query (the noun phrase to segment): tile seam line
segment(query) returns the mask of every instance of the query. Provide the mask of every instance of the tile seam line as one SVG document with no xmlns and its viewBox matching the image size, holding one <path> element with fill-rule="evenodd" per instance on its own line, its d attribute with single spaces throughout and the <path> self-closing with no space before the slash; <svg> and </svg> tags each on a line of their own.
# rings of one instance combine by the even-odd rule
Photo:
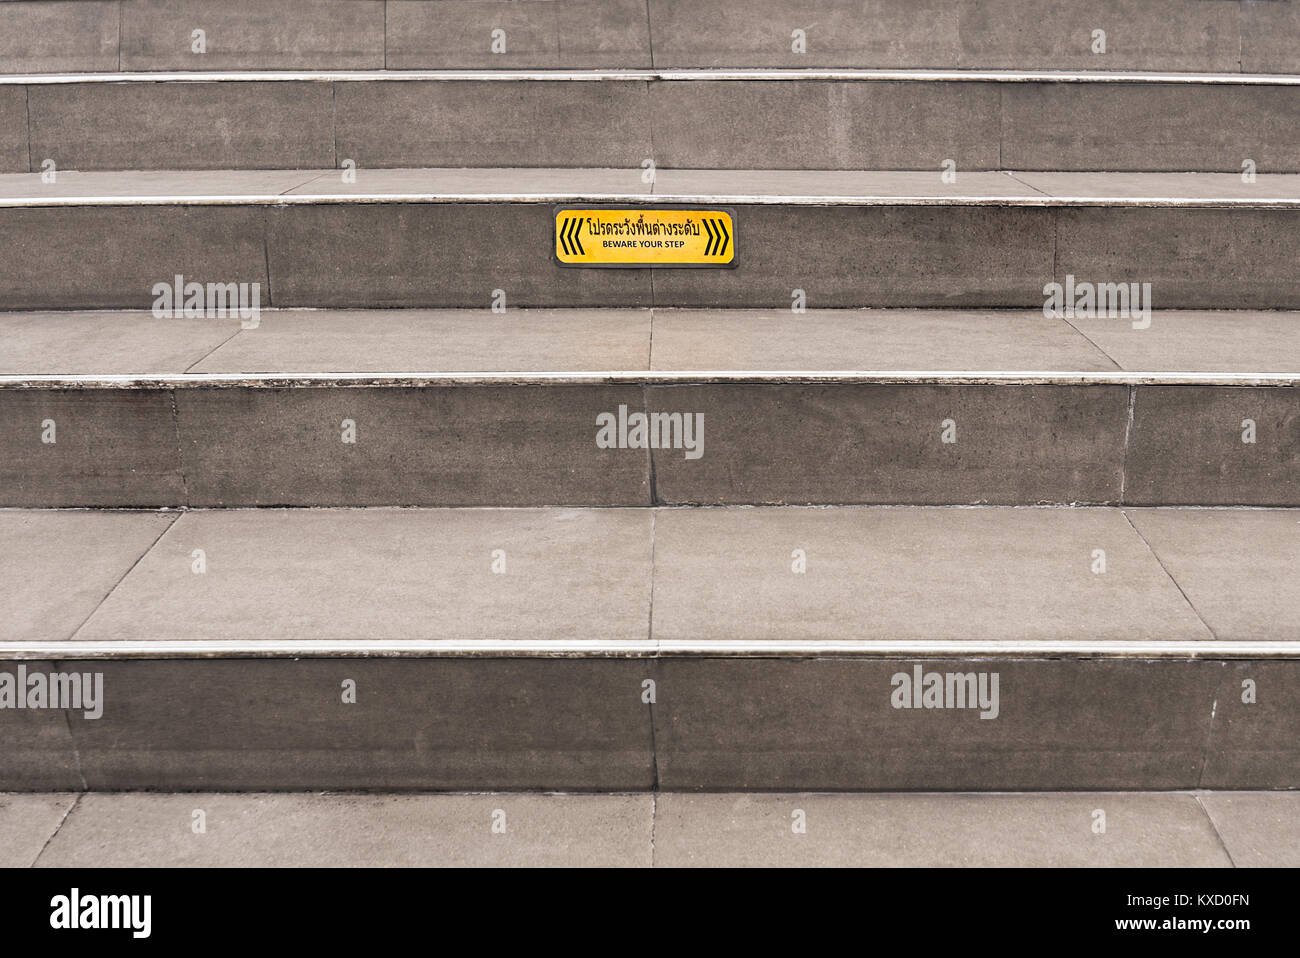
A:
<svg viewBox="0 0 1300 958">
<path fill-rule="evenodd" d="M 75 764 L 77 779 L 83 791 L 88 789 L 78 743 L 72 724 L 72 708 L 68 706 L 61 710 L 64 718 L 69 738 L 69 743 Z M 57 660 L 53 663 L 57 667 Z"/>
<path fill-rule="evenodd" d="M 772 68 L 734 69 L 721 68 L 601 70 L 603 69 L 558 69 L 462 70 L 293 70 L 147 71 L 19 73 L 0 75 L 0 85 L 53 85 L 86 84 L 265 82 L 389 82 L 432 81 L 457 82 L 716 82 L 795 81 L 824 82 L 915 82 L 1027 84 L 1042 83 L 1080 85 L 1135 84 L 1204 86 L 1300 86 L 1299 74 L 1162 72 L 1156 71 L 1105 72 L 1101 71 L 1071 72 L 986 70 L 854 69 L 811 69 L 799 70 Z"/>
<path fill-rule="evenodd" d="M 61 830 L 86 793 L 83 780 L 83 789 L 77 792 L 73 801 L 65 811 L 59 822 L 45 841 L 37 854 L 28 867 L 35 867 L 39 862 L 53 840 Z"/>
<path fill-rule="evenodd" d="M 1200 807 L 1225 854 L 1233 868 L 1242 867 L 1237 865 L 1213 815 L 1209 808 L 1205 806 L 1202 800 L 1202 795 L 1198 792 L 1193 792 L 1192 796 Z"/>
<path fill-rule="evenodd" d="M 193 374 L 195 367 L 201 364 L 211 357 L 243 332 L 242 324 L 234 329 L 231 334 L 216 344 L 187 366 L 182 375 L 188 375 Z M 269 282 L 268 284 L 268 297 L 269 295 Z"/>
<path fill-rule="evenodd" d="M 185 451 L 180 428 L 180 420 L 177 397 L 177 391 L 174 387 L 166 391 L 168 397 L 173 429 L 173 436 L 177 458 L 176 465 L 181 481 L 181 493 L 183 498 L 182 507 L 188 507 L 190 500 L 190 492 L 189 481 L 185 466 Z"/>
<path fill-rule="evenodd" d="M 1214 735 L 1216 724 L 1218 700 L 1223 688 L 1225 680 L 1229 677 L 1229 662 L 1222 662 L 1218 681 L 1214 689 L 1211 709 L 1201 763 L 1197 776 L 1197 789 L 1205 788 L 1205 775 L 1212 752 Z"/>
<path fill-rule="evenodd" d="M 1124 372 L 1124 368 L 1115 357 L 1111 355 L 1073 322 L 1068 316 L 1064 316 L 1059 319 L 1096 350 L 1098 354 L 1106 360 L 1114 367 L 1113 371 Z M 1057 274 L 1054 261 L 1054 281 Z"/>
<path fill-rule="evenodd" d="M 32 131 L 30 101 L 30 86 L 23 86 L 24 93 L 25 109 L 25 126 L 27 149 L 28 165 L 29 163 L 28 173 L 34 172 L 32 165 Z"/>
<path fill-rule="evenodd" d="M 1152 546 L 1147 538 L 1133 521 L 1129 513 L 1131 507 L 1126 505 L 1120 508 L 1120 512 L 1129 526 L 1140 539 L 1152 557 L 1158 564 L 1167 577 L 1178 590 L 1189 608 L 1211 637 L 1212 641 L 1219 642 L 1228 641 L 1221 638 L 1196 607 L 1184 589 Z"/>
<path fill-rule="evenodd" d="M 149 544 L 122 573 L 98 601 L 95 606 L 69 635 L 68 639 L 62 641 L 58 644 L 69 643 L 75 648 L 76 637 L 127 577 L 156 546 L 183 514 L 179 511 L 174 513 L 156 513 L 168 516 L 168 520 Z M 65 654 L 57 658 L 69 658 Z M 0 651 L 4 645 L 0 643 Z"/>
<path fill-rule="evenodd" d="M 1033 171 L 1021 171 L 1004 169 L 1001 171 L 1014 181 L 1027 189 L 1031 190 L 1040 195 L 1049 197 L 1052 195 L 1045 192 L 1022 178 L 1023 175 Z M 1000 154 L 1000 167 L 1002 164 L 1002 158 Z"/>
</svg>

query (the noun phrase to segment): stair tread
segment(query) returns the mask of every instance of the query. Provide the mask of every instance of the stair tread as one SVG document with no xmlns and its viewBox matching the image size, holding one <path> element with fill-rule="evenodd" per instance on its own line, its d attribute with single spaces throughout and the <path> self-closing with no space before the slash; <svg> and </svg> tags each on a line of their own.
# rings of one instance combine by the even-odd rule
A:
<svg viewBox="0 0 1300 958">
<path fill-rule="evenodd" d="M 986 0 L 977 7 L 875 1 L 866 17 L 860 4 L 845 2 L 654 2 L 557 2 L 504 10 L 492 3 L 331 3 L 328 13 L 303 13 L 300 0 L 264 0 L 256 4 L 230 2 L 205 13 L 204 24 L 218 42 L 199 57 L 175 37 L 189 37 L 188 7 L 117 7 L 111 4 L 2 4 L 4 32 L 0 34 L 0 70 L 249 69 L 428 67 L 729 66 L 877 66 L 1121 68 L 1287 70 L 1296 68 L 1294 42 L 1300 20 L 1287 3 L 1194 3 L 1166 0 L 1119 6 L 1099 0 L 1052 5 L 1024 0 Z M 1113 39 L 1104 56 L 1094 51 L 1090 29 L 1103 22 Z M 496 27 L 509 27 L 510 45 L 499 49 L 489 42 Z M 806 44 L 792 45 L 791 24 L 804 23 Z"/>
<path fill-rule="evenodd" d="M 76 205 L 93 201 L 112 203 L 241 203 L 429 201 L 524 201 L 604 200 L 757 203 L 992 203 L 996 205 L 1176 205 L 1201 203 L 1300 204 L 1300 174 L 1260 172 L 1254 183 L 1244 183 L 1239 174 L 1192 172 L 959 172 L 955 184 L 941 182 L 939 171 L 839 170 L 735 170 L 659 169 L 653 184 L 643 183 L 641 169 L 530 168 L 434 168 L 426 169 L 362 169 L 353 183 L 344 183 L 339 170 L 59 171 L 55 183 L 43 183 L 39 173 L 0 173 L 0 206 Z"/>
<path fill-rule="evenodd" d="M 813 309 L 797 314 L 789 310 L 611 309 L 422 309 L 400 310 L 292 309 L 262 311 L 256 328 L 242 329 L 240 318 L 159 318 L 146 311 L 0 312 L 0 385 L 34 382 L 40 377 L 135 380 L 163 377 L 179 382 L 241 377 L 286 379 L 365 374 L 416 381 L 457 374 L 488 379 L 511 374 L 541 378 L 702 378 L 798 376 L 842 378 L 1131 381 L 1135 378 L 1200 383 L 1287 380 L 1300 374 L 1300 311 L 1153 311 L 1148 328 L 1133 328 L 1137 320 L 1114 318 L 1046 318 L 1041 310 Z"/>
<path fill-rule="evenodd" d="M 645 655 L 650 654 L 872 654 L 1299 655 L 1300 594 L 1276 588 L 1300 558 L 1296 509 L 788 506 L 763 508 L 277 509 L 192 510 L 181 513 L 17 509 L 0 511 L 6 549 L 0 561 L 8 587 L 0 596 L 5 628 L 0 656 L 255 654 Z M 806 573 L 792 573 L 793 549 L 805 550 Z M 194 549 L 205 550 L 206 573 L 192 573 Z M 493 573 L 494 549 L 504 550 L 505 574 Z M 1094 572 L 1097 549 L 1105 550 L 1106 571 Z"/>
</svg>

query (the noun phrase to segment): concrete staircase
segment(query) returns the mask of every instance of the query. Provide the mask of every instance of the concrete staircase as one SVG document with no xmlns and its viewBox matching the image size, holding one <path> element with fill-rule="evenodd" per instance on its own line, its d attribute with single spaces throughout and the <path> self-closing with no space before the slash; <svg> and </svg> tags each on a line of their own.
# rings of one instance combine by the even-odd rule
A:
<svg viewBox="0 0 1300 958">
<path fill-rule="evenodd" d="M 271 0 L 254 3 L 0 0 L 0 746 L 0 789 L 985 790 L 1300 788 L 1300 602 L 1288 586 L 1300 555 L 1300 272 L 1300 4 L 1277 0 L 902 2 Z M 557 262 L 556 210 L 580 206 L 726 208 L 734 214 L 734 269 L 566 269 Z M 5 707 L 3 675 L 102 674 L 102 707 Z M 1051 283 L 1139 290 L 1129 314 L 1044 313 Z M 242 285 L 254 308 L 185 316 L 185 283 Z M 629 419 L 659 414 L 664 442 L 637 444 Z"/>
</svg>

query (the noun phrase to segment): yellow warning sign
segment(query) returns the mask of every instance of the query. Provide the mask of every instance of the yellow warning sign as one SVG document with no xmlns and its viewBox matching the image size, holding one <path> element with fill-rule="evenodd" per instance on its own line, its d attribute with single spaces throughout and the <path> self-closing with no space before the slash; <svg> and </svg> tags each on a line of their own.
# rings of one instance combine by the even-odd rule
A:
<svg viewBox="0 0 1300 958">
<path fill-rule="evenodd" d="M 736 264 L 735 214 L 729 209 L 608 209 L 559 207 L 555 211 L 555 257 L 562 266 L 665 266 L 728 267 Z"/>
</svg>

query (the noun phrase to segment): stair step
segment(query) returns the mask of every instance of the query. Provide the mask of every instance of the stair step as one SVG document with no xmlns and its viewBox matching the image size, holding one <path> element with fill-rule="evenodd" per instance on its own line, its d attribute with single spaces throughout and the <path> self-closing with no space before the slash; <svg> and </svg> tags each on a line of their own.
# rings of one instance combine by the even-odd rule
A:
<svg viewBox="0 0 1300 958">
<path fill-rule="evenodd" d="M 233 793 L 0 794 L 0 823 L 18 837 L 0 848 L 0 863 L 8 867 L 357 867 L 434 866 L 833 867 L 1162 867 L 1297 866 L 1300 862 L 1300 794 L 1289 792 L 922 793 L 526 794 L 317 794 Z M 177 823 L 192 822 L 195 808 L 203 810 L 207 831 L 200 840 L 176 840 Z M 1106 832 L 1098 835 L 1090 828 L 1099 808 L 1106 812 Z M 792 842 L 792 821 L 800 815 L 809 827 Z M 505 836 L 492 830 L 493 821 L 507 822 Z"/>
<path fill-rule="evenodd" d="M 635 171 L 531 170 L 364 171 L 352 185 L 321 171 L 118 173 L 65 175 L 48 187 L 33 173 L 0 178 L 0 309 L 150 308 L 156 284 L 180 275 L 203 282 L 260 282 L 263 305 L 355 307 L 486 306 L 502 296 L 510 306 L 668 306 L 789 307 L 801 289 L 809 306 L 913 306 L 1042 308 L 1045 285 L 1073 275 L 1086 282 L 1149 283 L 1158 308 L 1300 308 L 1294 263 L 1300 258 L 1300 175 L 1262 175 L 1250 185 L 1229 174 L 966 174 L 951 186 L 928 174 L 860 171 L 662 171 L 651 189 Z M 656 270 L 585 269 L 559 269 L 555 262 L 555 204 L 578 202 L 637 206 L 653 204 L 722 205 L 735 208 L 737 268 Z"/>
<path fill-rule="evenodd" d="M 84 710 L 0 709 L 0 764 L 8 788 L 190 788 L 917 789 L 1296 787 L 1300 602 L 1279 583 L 1300 558 L 1296 510 L 808 508 L 759 509 L 194 510 L 182 513 L 1 510 L 4 616 L 19 626 L 0 642 L 1 673 L 102 673 L 102 716 L 88 719 Z M 923 689 L 938 673 L 944 694 L 926 705 L 904 695 L 919 670 Z M 984 703 L 962 703 L 955 693 L 968 672 Z M 342 702 L 346 679 L 356 683 L 356 704 Z M 802 550 L 807 571 L 794 573 L 794 550 Z"/>
<path fill-rule="evenodd" d="M 1295 312 L 1155 312 L 1146 329 L 1122 319 L 1064 320 L 1027 312 L 926 310 L 709 311 L 681 310 L 340 311 L 270 310 L 249 330 L 236 319 L 159 319 L 148 313 L 5 313 L 0 322 L 10 352 L 0 365 L 1 506 L 513 505 L 1090 503 L 1300 505 L 1292 392 L 1300 376 Z M 653 449 L 635 437 L 636 415 L 677 414 L 656 427 Z"/>
<path fill-rule="evenodd" d="M 1029 67 L 1080 70 L 1128 69 L 1296 72 L 1300 14 L 1285 2 L 1149 0 L 1137 6 L 1094 0 L 1047 6 L 1030 0 L 984 0 L 975 7 L 945 0 L 764 0 L 552 0 L 546 3 L 442 3 L 368 0 L 228 0 L 217 6 L 197 0 L 128 0 L 117 2 L 6 2 L 0 5 L 0 71 L 295 69 L 311 68 L 693 66 Z M 202 55 L 193 52 L 191 34 L 202 23 L 208 43 Z M 1108 34 L 1105 54 L 1094 51 L 1094 29 Z M 804 30 L 802 51 L 795 47 L 794 30 Z"/>
<path fill-rule="evenodd" d="M 663 168 L 906 169 L 938 172 L 950 160 L 961 170 L 1240 171 L 1248 158 L 1263 172 L 1300 172 L 1300 76 L 915 72 L 899 71 L 771 71 L 720 73 L 698 70 L 665 72 L 473 73 L 286 73 L 37 75 L 0 77 L 0 114 L 8 131 L 0 147 L 0 172 L 40 172 L 47 161 L 68 170 L 337 167 L 347 159 L 362 169 L 418 167 L 609 167 L 640 171 L 647 160 Z M 1079 116 L 1088 116 L 1088 136 L 1079 137 Z"/>
</svg>

